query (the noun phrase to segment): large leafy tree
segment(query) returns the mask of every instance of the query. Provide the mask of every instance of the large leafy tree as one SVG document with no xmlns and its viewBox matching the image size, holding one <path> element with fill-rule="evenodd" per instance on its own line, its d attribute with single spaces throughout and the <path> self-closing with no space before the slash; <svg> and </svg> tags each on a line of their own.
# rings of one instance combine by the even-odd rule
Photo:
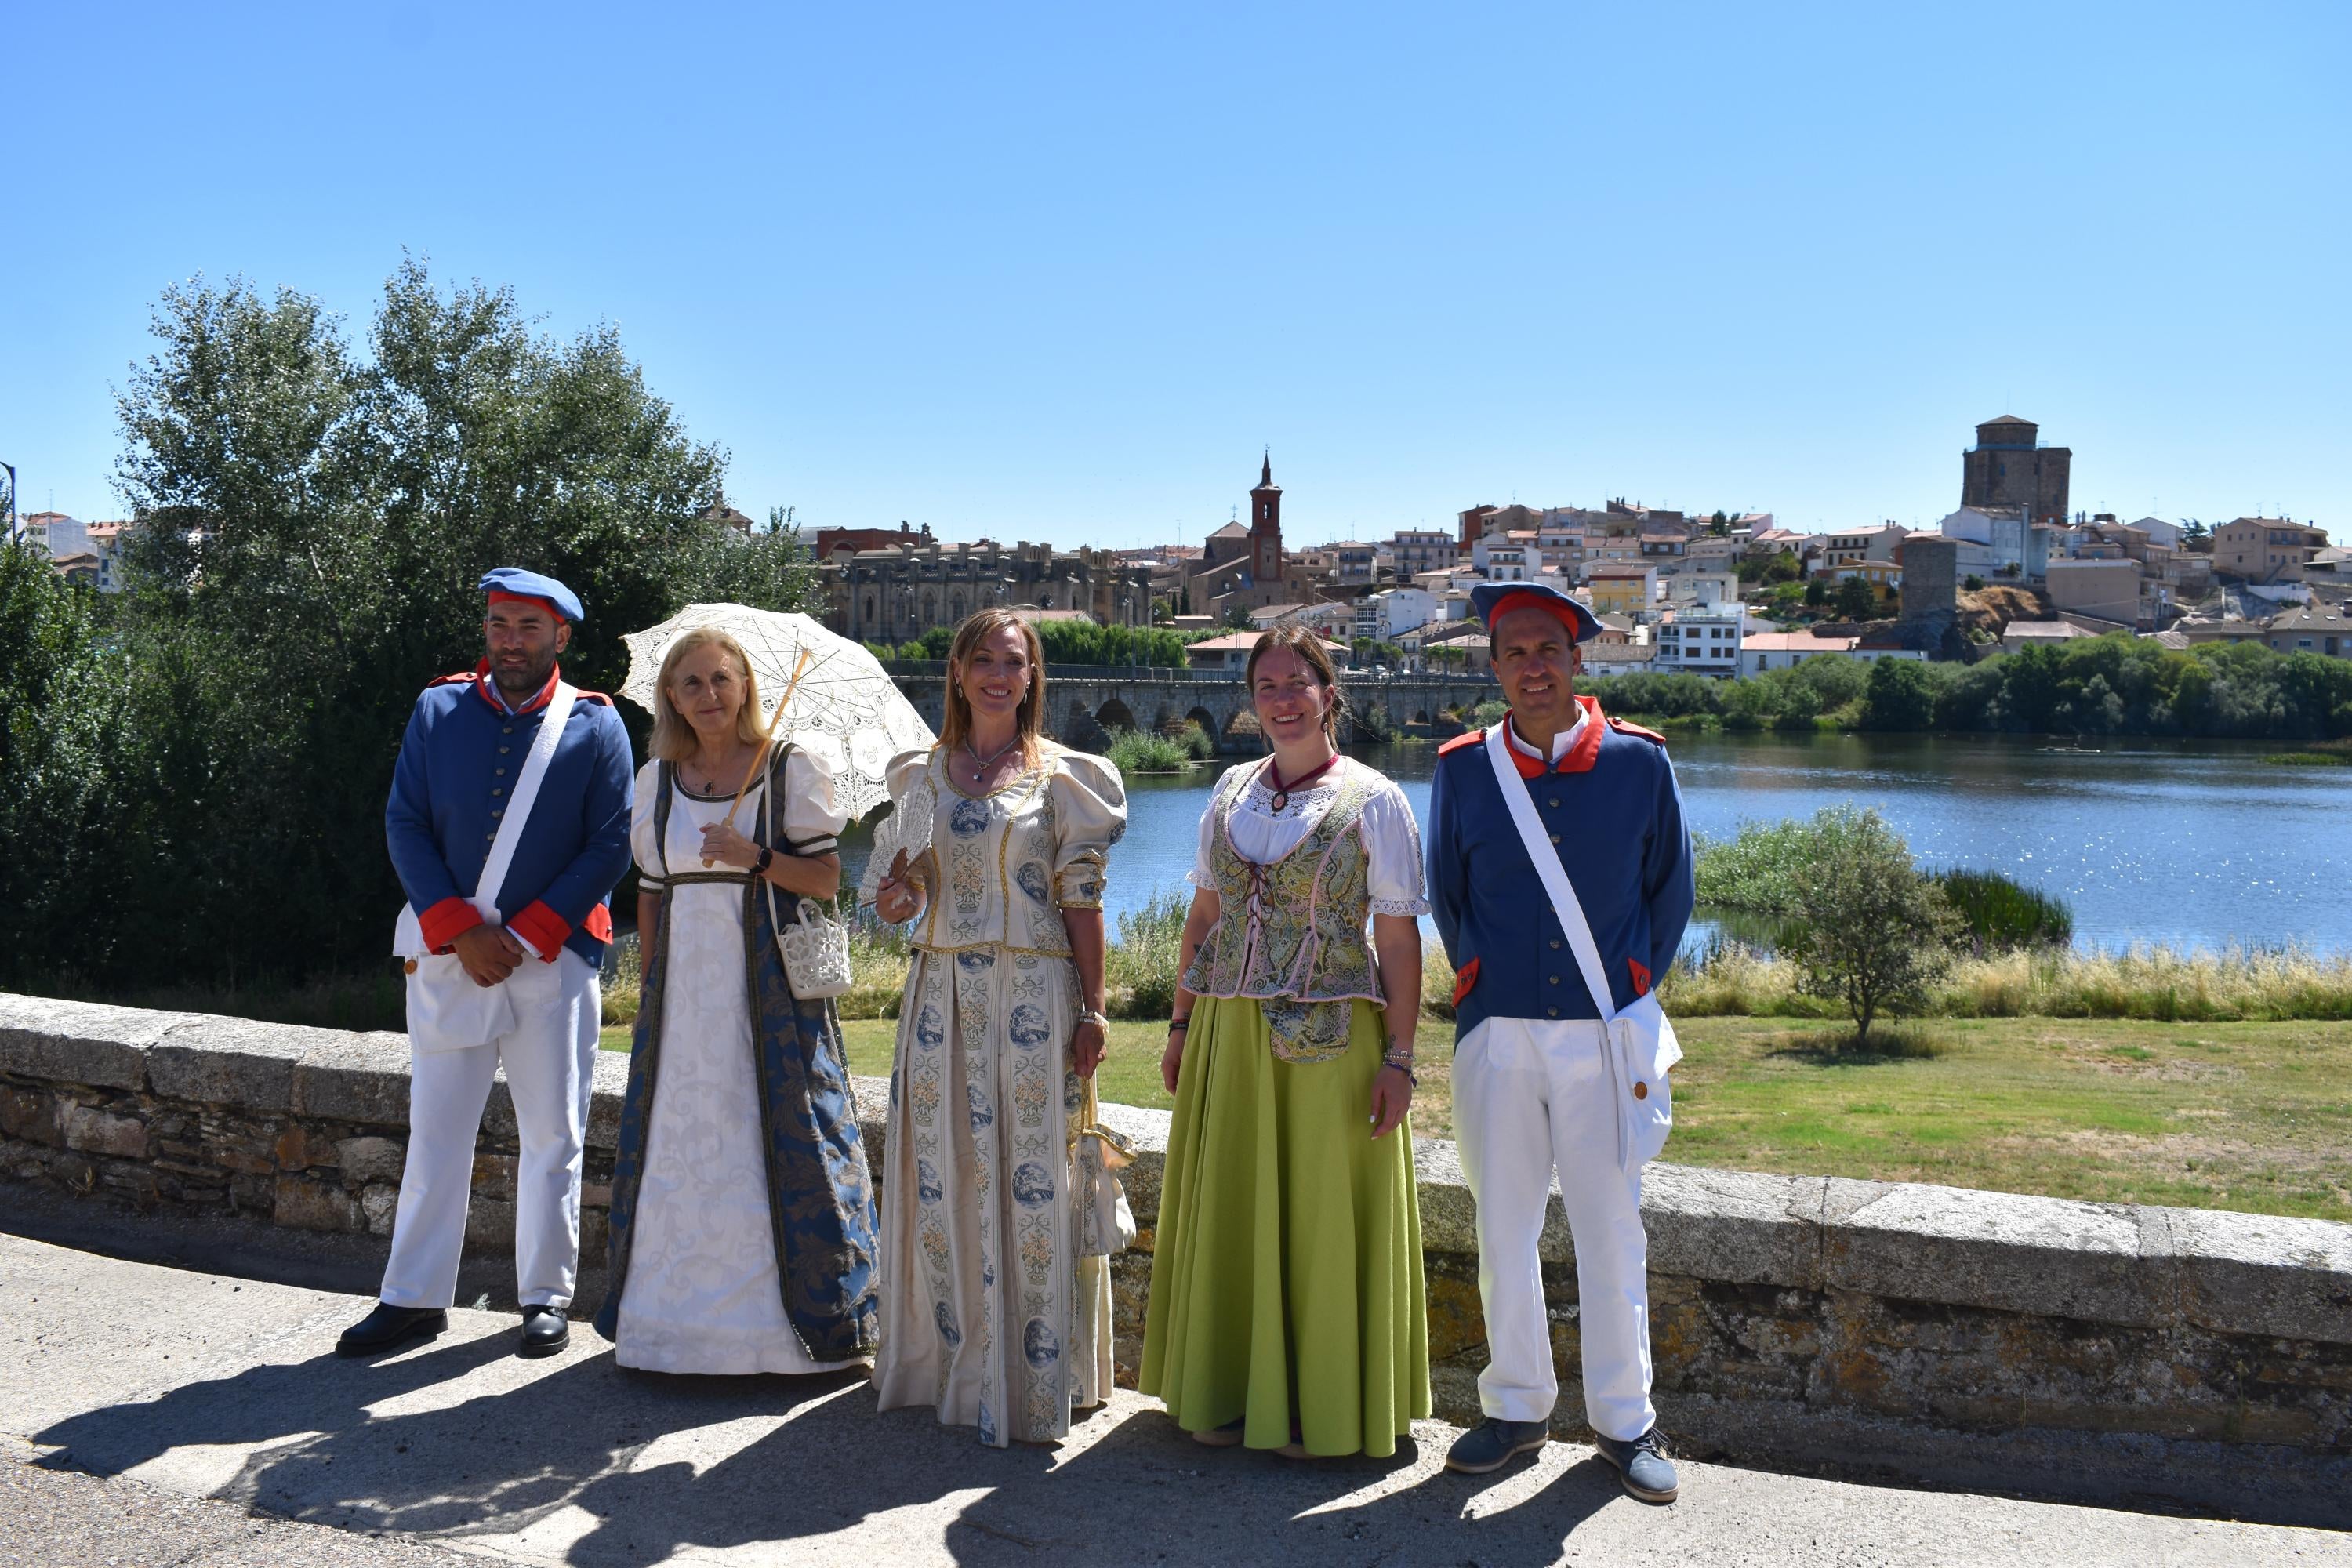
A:
<svg viewBox="0 0 2352 1568">
<path fill-rule="evenodd" d="M 56 862 L 114 914 L 62 940 L 9 911 L 7 964 L 25 975 L 78 974 L 89 983 L 292 979 L 379 959 L 401 895 L 383 853 L 382 815 L 393 759 L 416 691 L 436 675 L 473 665 L 481 646 L 479 574 L 502 563 L 551 572 L 578 589 L 589 610 L 564 663 L 577 683 L 609 690 L 626 668 L 620 636 L 702 597 L 803 609 L 814 597 L 814 579 L 794 531 L 777 518 L 748 538 L 709 516 L 721 500 L 726 453 L 691 439 L 606 327 L 561 341 L 534 332 L 510 292 L 473 284 L 443 290 L 412 260 L 389 279 L 361 350 L 317 300 L 197 281 L 166 291 L 153 317 L 157 344 L 117 397 L 125 446 L 116 478 L 134 516 L 118 637 L 71 635 L 75 614 L 0 572 L 0 637 L 75 651 L 30 700 L 58 732 L 44 757 L 40 826 L 63 843 L 111 843 L 114 854 Z M 23 783 L 32 752 L 12 746 L 0 790 Z M 103 791 L 67 786 L 103 776 Z"/>
</svg>

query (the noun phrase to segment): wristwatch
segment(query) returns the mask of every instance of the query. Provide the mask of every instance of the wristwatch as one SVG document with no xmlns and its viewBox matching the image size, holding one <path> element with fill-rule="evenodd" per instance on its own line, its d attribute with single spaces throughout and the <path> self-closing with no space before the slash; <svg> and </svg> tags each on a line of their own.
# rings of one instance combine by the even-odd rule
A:
<svg viewBox="0 0 2352 1568">
<path fill-rule="evenodd" d="M 752 877 L 762 877 L 771 866 L 774 857 L 772 847 L 761 846 L 758 858 L 751 869 Z"/>
<path fill-rule="evenodd" d="M 1082 1010 L 1078 1016 L 1078 1022 L 1093 1024 L 1107 1030 L 1109 1020 L 1107 1014 L 1096 1009 L 1089 1008 Z"/>
</svg>

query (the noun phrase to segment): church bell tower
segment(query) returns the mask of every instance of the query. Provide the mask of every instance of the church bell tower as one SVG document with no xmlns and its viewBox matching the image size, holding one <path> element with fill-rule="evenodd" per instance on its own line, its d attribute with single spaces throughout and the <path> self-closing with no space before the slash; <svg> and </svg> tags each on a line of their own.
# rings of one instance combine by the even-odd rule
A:
<svg viewBox="0 0 2352 1568">
<path fill-rule="evenodd" d="M 1250 492 L 1253 504 L 1253 517 L 1250 528 L 1251 569 L 1255 581 L 1261 586 L 1277 585 L 1282 580 L 1283 552 L 1280 526 L 1281 489 L 1271 480 L 1270 448 L 1264 460 L 1260 483 Z"/>
</svg>

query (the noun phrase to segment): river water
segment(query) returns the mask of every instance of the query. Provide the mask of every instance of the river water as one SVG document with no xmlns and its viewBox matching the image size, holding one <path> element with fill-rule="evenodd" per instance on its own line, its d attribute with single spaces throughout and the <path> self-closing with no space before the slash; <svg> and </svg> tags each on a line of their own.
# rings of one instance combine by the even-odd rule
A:
<svg viewBox="0 0 2352 1568">
<path fill-rule="evenodd" d="M 1827 805 L 1876 805 L 1925 866 L 1994 869 L 2070 904 L 2078 947 L 2111 949 L 2154 941 L 2188 948 L 2298 943 L 2321 950 L 2352 948 L 2352 767 L 2290 767 L 2261 761 L 2274 746 L 2126 739 L 2083 751 L 2011 736 L 1677 735 L 1670 744 L 1692 828 L 1709 837 L 1731 837 L 1742 823 L 1808 816 Z M 1180 778 L 1131 781 L 1129 830 L 1112 854 L 1108 909 L 1114 917 L 1165 889 L 1181 893 L 1214 769 Z M 1400 781 L 1424 824 L 1434 746 L 1366 748 L 1355 753 Z M 854 874 L 863 857 L 863 833 L 844 847 Z M 1706 941 L 1713 923 L 1695 921 L 1691 943 Z"/>
</svg>

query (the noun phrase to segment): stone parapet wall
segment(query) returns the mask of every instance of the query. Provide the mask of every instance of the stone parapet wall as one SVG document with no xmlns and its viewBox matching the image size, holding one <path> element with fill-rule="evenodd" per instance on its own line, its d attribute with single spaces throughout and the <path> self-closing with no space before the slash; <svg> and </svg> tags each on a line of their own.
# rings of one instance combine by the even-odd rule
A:
<svg viewBox="0 0 2352 1568">
<path fill-rule="evenodd" d="M 2315 1520 L 2352 1523 L 2352 1226 L 2229 1213 L 2102 1205 L 1919 1185 L 1701 1170 L 1657 1163 L 1644 1179 L 1658 1402 L 1664 1422 L 1691 1450 L 1766 1464 L 1822 1466 L 1970 1485 L 2023 1486 L 2095 1496 L 2158 1495 L 2223 1509 L 2251 1483 Z M 406 1038 L 0 994 L 0 1174 L 167 1214 L 252 1215 L 301 1229 L 388 1237 L 405 1142 Z M 1471 1200 L 1450 1142 L 1427 1139 L 1416 1149 L 1437 1413 L 1474 1421 L 1484 1346 Z M 1122 1376 L 1138 1361 L 1166 1113 L 1107 1105 L 1105 1119 L 1135 1140 L 1139 1156 L 1125 1175 L 1142 1236 L 1116 1266 Z M 503 1084 L 494 1087 L 477 1159 L 469 1246 L 510 1251 L 516 1126 Z M 1580 1415 L 1577 1299 L 1570 1237 L 1555 1197 L 1542 1246 L 1566 1429 Z M 598 1059 L 586 1175 L 583 1250 L 597 1262 L 626 1061 L 609 1053 Z M 858 1079 L 867 1139 L 878 1152 L 887 1084 Z"/>
</svg>

